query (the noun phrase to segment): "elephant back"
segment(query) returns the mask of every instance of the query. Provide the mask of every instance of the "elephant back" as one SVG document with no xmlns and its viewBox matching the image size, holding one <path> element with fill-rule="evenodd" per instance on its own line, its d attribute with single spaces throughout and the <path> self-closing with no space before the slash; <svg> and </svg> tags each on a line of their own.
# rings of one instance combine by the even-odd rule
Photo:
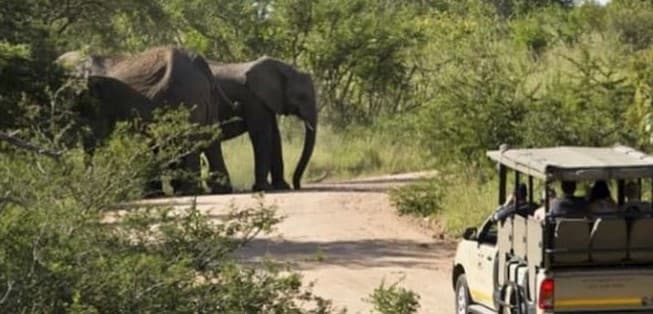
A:
<svg viewBox="0 0 653 314">
<path fill-rule="evenodd" d="M 150 100 L 156 106 L 176 106 L 182 104 L 192 108 L 191 120 L 203 124 L 210 123 L 209 117 L 213 116 L 210 111 L 213 98 L 213 80 L 208 66 L 202 57 L 180 48 L 172 47 L 157 47 L 125 59 L 111 66 L 107 71 L 107 76 L 114 78 L 126 84 Z"/>
<path fill-rule="evenodd" d="M 166 48 L 154 48 L 139 54 L 124 59 L 110 66 L 106 71 L 107 76 L 120 80 L 145 96 L 152 100 L 157 100 L 165 90 L 170 76 L 170 49 Z"/>
</svg>

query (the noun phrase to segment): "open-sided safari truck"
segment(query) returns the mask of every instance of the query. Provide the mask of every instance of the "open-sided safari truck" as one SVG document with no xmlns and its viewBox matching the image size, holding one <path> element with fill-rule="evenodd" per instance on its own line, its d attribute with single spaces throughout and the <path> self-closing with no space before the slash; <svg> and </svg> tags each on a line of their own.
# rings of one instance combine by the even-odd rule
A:
<svg viewBox="0 0 653 314">
<path fill-rule="evenodd" d="M 502 220 L 490 218 L 479 228 L 468 228 L 458 246 L 454 262 L 453 275 L 457 313 L 653 313 L 653 213 L 650 202 L 631 202 L 625 199 L 624 192 L 626 184 L 640 187 L 645 186 L 653 187 L 653 157 L 625 146 L 617 146 L 609 148 L 563 147 L 532 149 L 505 149 L 487 152 L 489 157 L 499 164 L 499 204 L 503 204 L 507 194 L 513 192 L 507 187 L 526 183 L 529 207 L 543 206 L 546 214 L 535 216 L 519 212 Z M 581 185 L 603 179 L 610 184 L 617 207 L 611 212 L 596 215 L 587 210 L 581 215 L 567 215 L 553 214 L 549 193 L 541 193 L 545 189 L 557 187 L 560 181 L 576 181 L 579 188 L 575 195 L 582 194 Z M 533 201 L 534 193 L 536 197 L 546 194 L 540 205 Z"/>
</svg>

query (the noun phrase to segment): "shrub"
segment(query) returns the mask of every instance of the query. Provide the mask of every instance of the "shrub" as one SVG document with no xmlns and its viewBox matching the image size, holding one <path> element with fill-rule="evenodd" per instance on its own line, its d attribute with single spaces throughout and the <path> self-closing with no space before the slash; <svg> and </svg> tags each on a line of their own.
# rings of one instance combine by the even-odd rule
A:
<svg viewBox="0 0 653 314">
<path fill-rule="evenodd" d="M 625 118 L 631 104 L 634 91 L 632 84 L 628 83 L 621 69 L 627 65 L 624 59 L 612 56 L 587 43 L 582 43 L 576 49 L 576 54 L 565 55 L 555 59 L 560 68 L 552 74 L 550 79 L 544 81 L 537 96 L 533 98 L 526 114 L 521 122 L 523 141 L 520 145 L 527 146 L 570 145 L 582 145 L 595 146 L 612 145 L 617 142 L 629 144 L 635 141 L 635 136 L 638 126 L 630 123 Z"/>
<path fill-rule="evenodd" d="M 409 314 L 416 313 L 419 309 L 419 295 L 412 291 L 398 286 L 400 281 L 394 283 L 389 286 L 385 286 L 385 281 L 382 282 L 369 297 L 368 301 L 374 306 L 374 310 L 381 314 Z"/>
<path fill-rule="evenodd" d="M 97 147 L 93 156 L 87 156 L 81 148 L 55 145 L 56 132 L 37 129 L 10 133 L 12 141 L 0 141 L 0 279 L 0 313 L 152 313 L 156 312 L 179 313 L 330 313 L 330 303 L 305 290 L 298 275 L 270 265 L 241 265 L 231 254 L 260 233 L 267 232 L 279 221 L 273 208 L 265 205 L 261 199 L 257 206 L 246 208 L 233 208 L 219 221 L 212 221 L 193 204 L 184 209 L 140 202 L 126 203 L 143 197 L 144 184 L 153 170 L 192 148 L 196 143 L 187 140 L 198 135 L 183 111 L 162 115 L 149 125 L 148 134 L 155 136 L 147 141 L 142 133 L 133 133 L 129 123 L 121 124 L 103 146 Z M 155 157 L 152 145 L 165 145 Z M 52 121 L 53 128 L 58 130 L 57 121 Z"/>
<path fill-rule="evenodd" d="M 653 44 L 653 7 L 650 2 L 634 0 L 636 1 L 626 0 L 628 1 L 620 1 L 610 6 L 608 17 L 608 22 L 612 29 L 616 31 L 623 43 L 630 45 L 632 48 L 637 50 L 649 47 Z"/>
<path fill-rule="evenodd" d="M 524 92 L 525 70 L 524 65 L 526 53 L 515 51 L 513 46 L 507 44 L 487 46 L 478 38 L 462 40 L 460 51 L 456 57 L 460 58 L 443 70 L 438 79 L 433 85 L 436 91 L 433 98 L 420 108 L 418 122 L 420 143 L 432 154 L 438 157 L 439 164 L 444 165 L 452 161 L 474 162 L 480 159 L 487 148 L 495 148 L 504 143 L 521 143 L 521 133 L 517 123 L 522 120 L 526 112 L 530 93 Z M 510 51 L 512 55 L 508 58 L 502 57 Z"/>
<path fill-rule="evenodd" d="M 438 176 L 427 181 L 408 185 L 391 191 L 390 196 L 391 201 L 401 215 L 409 214 L 424 217 L 432 216 L 438 218 L 441 222 L 445 232 L 450 235 L 456 237 L 467 227 L 480 224 L 496 207 L 497 184 L 493 176 L 493 169 L 486 165 L 463 166 L 459 164 L 438 172 Z"/>
<path fill-rule="evenodd" d="M 535 57 L 539 57 L 549 45 L 550 46 L 555 39 L 555 34 L 548 24 L 544 23 L 543 17 L 535 16 L 515 21 L 512 30 L 514 39 L 517 43 L 525 45 L 532 52 Z"/>
<path fill-rule="evenodd" d="M 390 192 L 390 199 L 392 203 L 397 209 L 400 215 L 405 215 L 409 214 L 426 217 L 439 213 L 441 211 L 442 199 L 444 194 L 445 188 L 443 184 L 445 184 L 442 179 L 429 179 L 429 180 L 397 188 Z"/>
</svg>

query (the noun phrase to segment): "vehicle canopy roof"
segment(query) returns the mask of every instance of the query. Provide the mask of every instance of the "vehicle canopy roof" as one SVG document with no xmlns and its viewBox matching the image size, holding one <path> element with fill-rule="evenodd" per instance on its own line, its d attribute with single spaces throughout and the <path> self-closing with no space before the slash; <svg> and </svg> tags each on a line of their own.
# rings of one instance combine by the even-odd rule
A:
<svg viewBox="0 0 653 314">
<path fill-rule="evenodd" d="M 623 179 L 647 177 L 653 177 L 653 157 L 642 152 L 626 146 L 618 145 L 611 147 L 591 147 L 565 146 L 545 148 L 521 149 L 511 149 L 502 145 L 502 149 L 487 152 L 488 157 L 499 163 L 522 173 L 549 181 L 556 180 L 568 180 L 573 181 L 607 179 Z"/>
</svg>

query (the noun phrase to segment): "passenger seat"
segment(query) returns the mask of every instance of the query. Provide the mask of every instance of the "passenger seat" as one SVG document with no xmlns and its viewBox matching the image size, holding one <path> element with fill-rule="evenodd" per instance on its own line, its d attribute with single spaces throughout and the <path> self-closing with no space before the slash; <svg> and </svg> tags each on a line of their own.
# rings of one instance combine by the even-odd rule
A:
<svg viewBox="0 0 653 314">
<path fill-rule="evenodd" d="M 653 262 L 653 217 L 646 217 L 644 218 L 638 218 L 632 221 L 630 239 L 630 244 L 629 248 L 630 252 L 630 257 L 633 261 L 640 262 Z"/>
<path fill-rule="evenodd" d="M 627 226 L 625 219 L 621 218 L 599 218 L 594 222 L 591 234 L 591 258 L 592 262 L 601 263 L 612 263 L 624 261 L 627 256 L 627 245 L 628 241 Z"/>
<path fill-rule="evenodd" d="M 553 262 L 557 264 L 565 264 L 584 263 L 589 261 L 589 254 L 590 236 L 589 223 L 584 219 L 557 219 L 556 224 L 554 238 L 554 249 L 561 251 L 553 254 Z M 575 251 L 566 253 L 565 251 Z"/>
</svg>

